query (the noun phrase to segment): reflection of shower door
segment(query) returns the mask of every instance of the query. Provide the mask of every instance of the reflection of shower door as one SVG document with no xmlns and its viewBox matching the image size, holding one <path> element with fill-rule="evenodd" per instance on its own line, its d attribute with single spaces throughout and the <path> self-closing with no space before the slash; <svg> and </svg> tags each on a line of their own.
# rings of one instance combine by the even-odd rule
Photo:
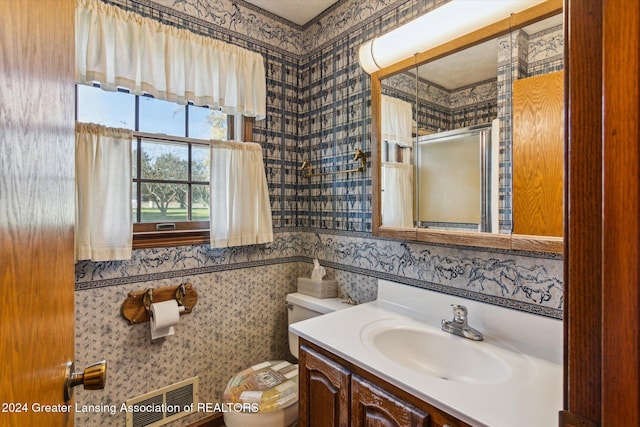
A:
<svg viewBox="0 0 640 427">
<path fill-rule="evenodd" d="M 490 185 L 491 169 L 490 165 L 491 153 L 491 126 L 483 125 L 444 132 L 419 138 L 416 171 L 417 176 L 416 195 L 418 201 L 416 216 L 421 227 L 474 231 L 491 231 L 491 194 Z"/>
</svg>

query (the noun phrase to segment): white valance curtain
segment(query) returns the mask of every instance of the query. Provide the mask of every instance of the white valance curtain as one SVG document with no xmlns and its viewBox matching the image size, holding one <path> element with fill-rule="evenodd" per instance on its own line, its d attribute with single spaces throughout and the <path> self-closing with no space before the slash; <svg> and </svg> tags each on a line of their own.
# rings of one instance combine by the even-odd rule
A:
<svg viewBox="0 0 640 427">
<path fill-rule="evenodd" d="M 206 105 L 212 108 L 221 108 L 225 113 L 238 114 L 263 119 L 266 114 L 266 85 L 264 63 L 261 55 L 236 46 L 176 28 L 96 0 L 76 0 L 76 82 L 84 84 L 99 82 L 103 89 L 112 91 L 122 86 L 136 94 L 148 93 L 159 99 L 185 104 L 190 101 L 197 105 Z"/>
<path fill-rule="evenodd" d="M 272 217 L 261 146 L 255 143 L 212 141 L 211 152 L 210 207 L 210 238 L 212 247 L 226 247 L 273 242 Z"/>
<path fill-rule="evenodd" d="M 396 144 L 402 147 L 412 147 L 413 143 L 412 132 L 413 128 L 412 107 L 410 103 L 387 95 L 382 95 L 381 104 L 381 126 L 382 140 L 387 142 Z"/>
<path fill-rule="evenodd" d="M 383 162 L 381 171 L 382 181 L 382 192 L 381 205 L 382 225 L 396 227 L 413 227 L 413 165 L 400 163 L 388 162 Z"/>
<path fill-rule="evenodd" d="M 132 225 L 131 202 L 132 175 L 131 168 L 131 148 L 132 134 L 131 130 L 110 128 L 94 124 L 76 123 L 76 213 L 75 244 L 76 260 L 85 260 L 100 261 L 130 259 L 132 251 Z"/>
</svg>

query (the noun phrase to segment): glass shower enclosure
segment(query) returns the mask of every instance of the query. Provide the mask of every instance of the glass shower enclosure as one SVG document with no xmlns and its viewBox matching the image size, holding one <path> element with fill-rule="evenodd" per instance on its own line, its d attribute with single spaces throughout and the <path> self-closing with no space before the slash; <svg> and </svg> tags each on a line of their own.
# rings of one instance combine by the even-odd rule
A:
<svg viewBox="0 0 640 427">
<path fill-rule="evenodd" d="M 497 173 L 494 174 L 497 163 L 497 120 L 493 125 L 487 124 L 474 126 L 422 136 L 418 137 L 415 158 L 415 208 L 414 217 L 418 227 L 450 230 L 491 232 L 496 230 L 497 210 Z M 492 132 L 496 141 L 492 145 Z"/>
</svg>

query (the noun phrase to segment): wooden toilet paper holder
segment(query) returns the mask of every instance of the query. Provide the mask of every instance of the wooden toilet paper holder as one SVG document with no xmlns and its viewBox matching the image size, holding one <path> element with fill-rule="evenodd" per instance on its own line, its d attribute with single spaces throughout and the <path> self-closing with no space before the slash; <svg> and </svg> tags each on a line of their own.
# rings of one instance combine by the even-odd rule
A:
<svg viewBox="0 0 640 427">
<path fill-rule="evenodd" d="M 150 312 L 151 304 L 175 299 L 180 306 L 184 306 L 185 310 L 179 314 L 189 314 L 197 302 L 198 296 L 196 291 L 191 283 L 184 283 L 178 286 L 165 287 L 161 288 L 130 292 L 121 306 L 121 314 L 125 318 L 132 324 L 144 323 L 150 320 Z"/>
</svg>

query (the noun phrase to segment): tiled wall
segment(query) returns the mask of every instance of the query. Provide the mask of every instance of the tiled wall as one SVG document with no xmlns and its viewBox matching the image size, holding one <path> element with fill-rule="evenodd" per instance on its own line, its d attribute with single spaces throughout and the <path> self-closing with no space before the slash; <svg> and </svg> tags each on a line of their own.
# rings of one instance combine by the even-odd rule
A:
<svg viewBox="0 0 640 427">
<path fill-rule="evenodd" d="M 319 258 L 341 285 L 341 291 L 362 302 L 376 298 L 376 278 L 383 278 L 557 318 L 562 316 L 562 259 L 558 257 L 399 242 L 371 237 L 371 173 L 304 179 L 297 170 L 303 159 L 310 160 L 318 172 L 354 167 L 352 157 L 356 147 L 371 152 L 369 79 L 356 62 L 358 45 L 444 2 L 435 0 L 342 0 L 305 27 L 295 26 L 238 0 L 108 0 L 113 3 L 148 16 L 260 52 L 266 58 L 268 119 L 256 123 L 256 140 L 262 144 L 272 204 L 275 241 L 268 245 L 214 250 L 205 246 L 136 250 L 131 261 L 95 263 L 82 261 L 76 265 L 76 358 L 79 367 L 105 357 L 111 365 L 106 390 L 98 392 L 77 392 L 76 401 L 80 404 L 115 403 L 195 375 L 200 377 L 201 402 L 219 402 L 227 379 L 238 369 L 267 359 L 286 358 L 285 294 L 295 289 L 295 277 L 309 274 L 312 258 Z M 129 326 L 118 311 L 128 291 L 192 282 L 200 294 L 198 305 L 178 323 L 176 336 L 151 342 L 147 325 Z M 76 426 L 122 426 L 124 417 L 119 414 L 77 414 Z M 174 425 L 185 425 L 208 414 L 196 414 Z"/>
</svg>

